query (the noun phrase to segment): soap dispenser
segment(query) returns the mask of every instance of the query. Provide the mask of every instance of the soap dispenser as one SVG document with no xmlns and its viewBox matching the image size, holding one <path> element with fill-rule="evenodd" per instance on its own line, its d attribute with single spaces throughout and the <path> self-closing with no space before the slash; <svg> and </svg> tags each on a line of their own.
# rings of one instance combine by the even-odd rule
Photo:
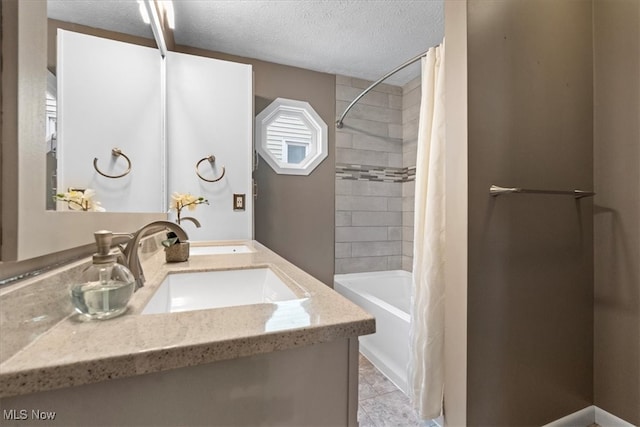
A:
<svg viewBox="0 0 640 427">
<path fill-rule="evenodd" d="M 92 319 L 109 319 L 123 314 L 126 310 L 128 302 L 134 291 L 135 280 L 129 269 L 117 261 L 119 254 L 110 250 L 114 233 L 105 229 L 94 233 L 98 251 L 93 256 L 93 263 L 82 272 L 78 283 L 72 286 L 71 291 L 72 301 L 76 311 L 85 318 Z"/>
</svg>

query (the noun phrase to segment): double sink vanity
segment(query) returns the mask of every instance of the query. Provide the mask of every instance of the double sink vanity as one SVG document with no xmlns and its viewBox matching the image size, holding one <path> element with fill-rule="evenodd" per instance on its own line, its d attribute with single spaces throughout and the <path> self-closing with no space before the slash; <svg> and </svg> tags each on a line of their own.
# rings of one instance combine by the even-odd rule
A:
<svg viewBox="0 0 640 427">
<path fill-rule="evenodd" d="M 0 405 L 3 411 L 55 411 L 55 420 L 38 421 L 38 425 L 250 425 L 357 425 L 358 336 L 375 332 L 375 319 L 325 285 L 254 240 L 192 245 L 188 262 L 166 263 L 156 235 L 147 239 L 140 255 L 147 282 L 131 297 L 126 314 L 112 319 L 87 321 L 72 312 L 67 289 L 72 284 L 74 271 L 89 264 L 88 260 L 17 283 L 0 292 L 0 303 L 12 305 L 12 311 L 25 311 L 3 319 L 2 343 L 14 348 L 14 354 L 4 354 L 0 368 Z M 58 315 L 62 319 L 44 330 L 37 330 L 39 319 Z M 4 417 L 1 425 L 25 425 L 21 420 Z"/>
</svg>

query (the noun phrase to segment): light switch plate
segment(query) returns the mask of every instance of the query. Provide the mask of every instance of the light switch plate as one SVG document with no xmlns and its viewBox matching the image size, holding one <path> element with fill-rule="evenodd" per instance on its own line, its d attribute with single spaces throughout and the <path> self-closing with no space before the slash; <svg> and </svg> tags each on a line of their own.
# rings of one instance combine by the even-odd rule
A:
<svg viewBox="0 0 640 427">
<path fill-rule="evenodd" d="M 233 210 L 236 211 L 244 211 L 245 209 L 245 194 L 233 194 Z"/>
</svg>

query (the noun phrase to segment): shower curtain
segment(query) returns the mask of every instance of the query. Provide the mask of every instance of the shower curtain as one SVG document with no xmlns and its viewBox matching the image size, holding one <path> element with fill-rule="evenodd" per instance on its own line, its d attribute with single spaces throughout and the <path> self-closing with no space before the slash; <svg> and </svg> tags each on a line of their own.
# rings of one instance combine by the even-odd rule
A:
<svg viewBox="0 0 640 427">
<path fill-rule="evenodd" d="M 420 109 L 416 171 L 413 276 L 410 343 L 411 349 L 408 382 L 409 396 L 419 417 L 424 420 L 436 418 L 442 414 L 444 383 L 444 301 L 445 295 L 444 272 L 444 246 L 445 204 L 444 159 L 445 129 L 444 106 L 444 43 L 440 46 L 431 48 L 422 60 L 422 95 Z"/>
</svg>

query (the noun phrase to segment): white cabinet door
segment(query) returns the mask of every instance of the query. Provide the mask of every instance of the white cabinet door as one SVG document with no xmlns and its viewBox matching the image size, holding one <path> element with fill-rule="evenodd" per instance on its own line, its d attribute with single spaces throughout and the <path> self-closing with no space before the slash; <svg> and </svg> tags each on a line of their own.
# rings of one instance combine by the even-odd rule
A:
<svg viewBox="0 0 640 427">
<path fill-rule="evenodd" d="M 58 127 L 58 192 L 63 192 L 70 188 L 93 188 L 96 192 L 96 198 L 108 212 L 166 212 L 165 175 L 165 152 L 163 132 L 162 58 L 156 49 L 66 31 L 58 30 L 58 62 L 57 66 L 59 122 Z M 131 172 L 124 177 L 115 179 L 102 176 L 94 169 L 93 160 L 97 158 L 97 166 L 108 175 L 120 175 L 127 169 L 127 161 L 122 157 L 112 156 L 112 148 L 119 148 L 131 160 Z"/>
<path fill-rule="evenodd" d="M 168 198 L 174 192 L 190 194 L 208 199 L 210 205 L 198 205 L 194 211 L 183 211 L 182 216 L 192 216 L 202 224 L 201 228 L 196 228 L 194 224 L 187 222 L 182 223 L 191 240 L 253 239 L 252 155 L 253 98 L 252 67 L 248 65 L 184 54 L 169 52 L 166 58 L 167 92 Z M 203 161 L 198 170 L 205 179 L 216 179 L 225 168 L 224 177 L 216 182 L 206 182 L 197 176 L 195 167 L 200 160 L 209 156 L 215 156 L 215 162 Z M 245 194 L 245 211 L 233 210 L 233 194 Z M 175 212 L 171 211 L 170 218 L 175 220 Z"/>
</svg>

